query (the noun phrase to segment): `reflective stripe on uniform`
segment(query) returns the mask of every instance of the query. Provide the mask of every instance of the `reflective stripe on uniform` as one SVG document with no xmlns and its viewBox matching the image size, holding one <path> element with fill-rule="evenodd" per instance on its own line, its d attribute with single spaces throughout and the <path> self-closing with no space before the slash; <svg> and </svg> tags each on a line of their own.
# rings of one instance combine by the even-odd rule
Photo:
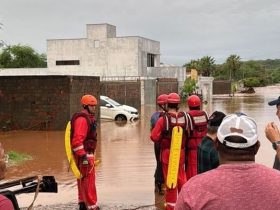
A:
<svg viewBox="0 0 280 210">
<path fill-rule="evenodd" d="M 84 146 L 82 145 L 74 148 L 73 149 L 74 153 L 75 152 L 79 150 L 84 149 Z"/>
<path fill-rule="evenodd" d="M 187 115 L 188 119 L 189 119 L 190 125 L 190 129 L 192 132 L 193 128 L 193 125 L 191 117 L 188 113 Z"/>
<path fill-rule="evenodd" d="M 94 209 L 98 207 L 98 205 L 94 204 L 96 205 L 87 206 L 88 209 L 91 210 L 89 209 Z"/>
<path fill-rule="evenodd" d="M 207 122 L 207 119 L 205 115 L 201 115 L 203 116 L 195 116 L 193 117 L 195 125 L 197 123 L 202 123 Z"/>
<path fill-rule="evenodd" d="M 175 207 L 175 204 L 177 203 L 166 202 L 166 204 L 170 206 Z"/>
<path fill-rule="evenodd" d="M 172 117 L 171 118 L 171 123 L 175 123 L 173 124 L 180 123 L 185 123 L 185 117 L 183 116 L 178 118 Z"/>
</svg>

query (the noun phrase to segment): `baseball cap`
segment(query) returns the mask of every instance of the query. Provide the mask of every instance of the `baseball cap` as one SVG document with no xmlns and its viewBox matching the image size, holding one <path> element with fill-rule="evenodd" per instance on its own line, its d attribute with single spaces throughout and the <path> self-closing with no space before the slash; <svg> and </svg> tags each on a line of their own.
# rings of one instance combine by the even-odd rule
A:
<svg viewBox="0 0 280 210">
<path fill-rule="evenodd" d="M 272 106 L 277 105 L 279 105 L 280 103 L 280 97 L 279 95 L 278 99 L 276 99 L 272 101 L 268 102 L 268 105 Z"/>
<path fill-rule="evenodd" d="M 221 123 L 223 119 L 226 115 L 222 112 L 218 111 L 214 111 L 216 112 L 213 112 L 209 118 L 208 123 L 209 126 L 220 126 Z"/>
<path fill-rule="evenodd" d="M 257 127 L 256 123 L 253 118 L 251 118 L 246 115 L 242 113 L 235 113 L 226 116 L 219 127 L 217 133 L 218 140 L 223 144 L 224 144 L 229 147 L 236 148 L 247 148 L 253 145 L 257 142 L 258 138 L 257 133 Z M 245 143 L 241 143 L 231 142 L 226 139 L 226 138 L 230 136 L 239 136 L 243 138 L 248 141 Z"/>
</svg>

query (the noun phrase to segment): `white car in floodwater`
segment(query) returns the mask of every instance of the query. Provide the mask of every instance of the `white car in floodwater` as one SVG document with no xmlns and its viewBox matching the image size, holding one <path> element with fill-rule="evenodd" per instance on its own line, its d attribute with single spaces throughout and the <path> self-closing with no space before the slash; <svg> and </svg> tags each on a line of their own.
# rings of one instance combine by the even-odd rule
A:
<svg viewBox="0 0 280 210">
<path fill-rule="evenodd" d="M 119 121 L 132 121 L 139 118 L 139 114 L 137 109 L 133 107 L 127 105 L 123 105 L 110 98 L 106 96 L 100 96 L 100 113 L 101 119 L 109 119 Z"/>
</svg>

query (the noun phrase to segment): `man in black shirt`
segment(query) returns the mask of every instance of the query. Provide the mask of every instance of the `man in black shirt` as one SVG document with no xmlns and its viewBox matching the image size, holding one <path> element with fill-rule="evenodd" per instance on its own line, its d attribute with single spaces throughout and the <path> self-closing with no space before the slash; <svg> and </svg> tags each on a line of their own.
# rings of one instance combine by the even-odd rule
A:
<svg viewBox="0 0 280 210">
<path fill-rule="evenodd" d="M 218 153 L 217 152 L 214 146 L 214 142 L 216 141 L 217 135 L 217 130 L 225 116 L 224 112 L 216 111 L 212 113 L 212 114 L 209 118 L 207 128 L 207 132 L 206 136 L 203 137 L 202 141 L 198 147 L 198 159 L 197 157 L 198 162 L 197 167 L 198 165 L 198 173 L 202 173 L 218 167 L 219 163 Z"/>
</svg>

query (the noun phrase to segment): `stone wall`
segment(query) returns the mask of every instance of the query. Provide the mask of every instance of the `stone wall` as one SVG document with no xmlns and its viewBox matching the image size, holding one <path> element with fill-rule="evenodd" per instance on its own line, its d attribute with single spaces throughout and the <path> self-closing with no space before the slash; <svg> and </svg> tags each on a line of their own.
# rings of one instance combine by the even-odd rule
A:
<svg viewBox="0 0 280 210">
<path fill-rule="evenodd" d="M 114 99 L 120 103 L 132 106 L 136 108 L 141 112 L 141 104 L 149 104 L 154 105 L 158 95 L 165 93 L 178 92 L 178 81 L 174 79 L 161 78 L 149 80 L 143 80 L 144 84 L 140 79 L 132 80 L 104 81 L 100 82 L 100 78 L 91 76 L 47 75 L 37 75 L 35 76 L 28 75 L 24 76 L 0 76 L 0 130 L 16 130 L 20 129 L 33 130 L 64 130 L 67 122 L 75 112 L 81 110 L 80 97 L 85 94 L 92 94 L 99 100 L 99 95 L 105 95 Z M 98 120 L 100 119 L 99 106 L 96 107 L 96 115 Z M 140 94 L 144 94 L 144 102 L 142 99 L 143 96 Z M 149 83 L 149 85 L 142 85 Z"/>
<path fill-rule="evenodd" d="M 5 130 L 23 129 L 30 130 L 42 130 L 46 129 L 53 130 L 64 130 L 67 122 L 71 117 L 73 113 L 81 109 L 80 99 L 83 94 L 92 94 L 99 98 L 99 77 L 53 76 L 2 76 L 0 79 L 0 129 Z M 99 108 L 97 108 L 97 116 L 99 116 Z"/>
<path fill-rule="evenodd" d="M 228 80 L 214 80 L 213 83 L 213 94 L 231 94 L 231 82 Z"/>
<path fill-rule="evenodd" d="M 161 94 L 168 94 L 173 92 L 178 93 L 178 81 L 177 79 L 169 78 L 158 78 L 157 81 L 157 86 L 156 95 L 159 96 Z"/>
<path fill-rule="evenodd" d="M 101 82 L 100 91 L 100 95 L 104 95 L 109 97 L 115 100 L 121 104 L 125 104 L 136 108 L 140 113 L 141 107 L 141 85 L 140 80 L 129 81 L 125 80 L 123 81 L 103 81 Z"/>
<path fill-rule="evenodd" d="M 172 92 L 178 93 L 178 83 L 177 79 L 165 78 L 158 78 L 156 79 L 142 80 L 142 82 L 139 80 L 134 80 L 128 81 L 130 80 L 106 81 L 102 81 L 100 87 L 100 95 L 104 95 L 109 97 L 115 100 L 120 103 L 135 107 L 140 111 L 141 109 L 141 105 L 154 105 L 156 102 L 156 98 L 161 94 L 168 94 Z"/>
</svg>

